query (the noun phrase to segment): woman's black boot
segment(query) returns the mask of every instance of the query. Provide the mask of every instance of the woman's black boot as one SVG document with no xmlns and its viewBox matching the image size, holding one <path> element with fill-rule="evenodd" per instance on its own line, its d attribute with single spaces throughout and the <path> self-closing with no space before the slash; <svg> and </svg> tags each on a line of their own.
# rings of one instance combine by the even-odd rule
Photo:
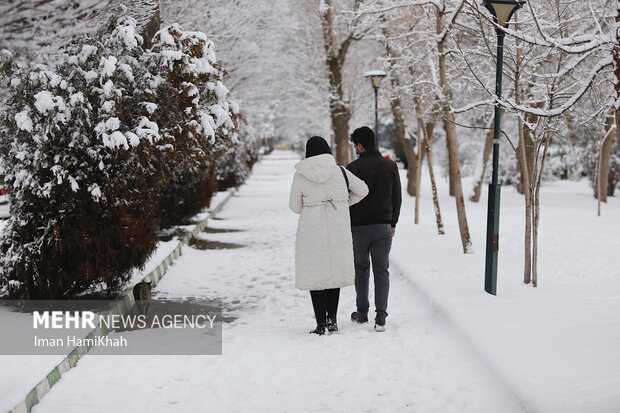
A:
<svg viewBox="0 0 620 413">
<path fill-rule="evenodd" d="M 321 323 L 318 323 L 316 328 L 312 331 L 310 331 L 310 334 L 324 335 L 325 333 L 326 328 L 325 324 Z"/>
<path fill-rule="evenodd" d="M 338 330 L 336 316 L 334 313 L 333 315 L 329 314 L 328 316 L 327 314 L 327 330 L 330 332 L 337 332 Z"/>
</svg>

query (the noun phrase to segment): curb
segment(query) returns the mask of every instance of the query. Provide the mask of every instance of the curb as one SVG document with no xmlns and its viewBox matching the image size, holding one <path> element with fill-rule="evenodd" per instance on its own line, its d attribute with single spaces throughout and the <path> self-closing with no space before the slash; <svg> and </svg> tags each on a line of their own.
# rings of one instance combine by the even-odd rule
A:
<svg viewBox="0 0 620 413">
<path fill-rule="evenodd" d="M 69 370 L 77 366 L 78 360 L 89 352 L 90 346 L 79 346 L 72 350 L 63 361 L 59 364 L 42 380 L 32 389 L 28 393 L 25 398 L 7 413 L 29 413 L 62 377 Z M 151 282 L 153 287 L 157 285 L 171 264 L 181 256 L 182 246 L 188 244 L 192 237 L 205 229 L 209 220 L 214 218 L 238 190 L 233 188 L 229 193 L 209 214 L 206 218 L 196 224 L 193 230 L 180 238 L 178 246 L 154 269 L 140 281 Z M 122 315 L 128 314 L 135 305 L 133 293 L 133 286 L 122 291 L 114 302 L 104 310 L 101 314 Z M 88 334 L 85 338 L 96 338 L 100 336 L 107 336 L 109 330 L 104 326 L 99 326 Z"/>
</svg>

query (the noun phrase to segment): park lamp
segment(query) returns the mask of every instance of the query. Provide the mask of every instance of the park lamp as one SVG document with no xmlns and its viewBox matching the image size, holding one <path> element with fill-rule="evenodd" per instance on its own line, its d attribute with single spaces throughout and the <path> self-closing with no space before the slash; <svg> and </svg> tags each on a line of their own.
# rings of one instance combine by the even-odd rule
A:
<svg viewBox="0 0 620 413">
<path fill-rule="evenodd" d="M 489 10 L 493 16 L 494 22 L 501 27 L 496 27 L 497 41 L 496 80 L 496 94 L 493 149 L 493 163 L 492 180 L 489 187 L 487 222 L 486 260 L 485 265 L 485 291 L 496 296 L 499 243 L 499 220 L 501 189 L 498 176 L 499 166 L 499 148 L 501 128 L 501 102 L 503 57 L 504 41 L 505 34 L 504 29 L 508 27 L 508 23 L 513 14 L 526 2 L 522 0 L 483 0 L 483 6 Z"/>
<path fill-rule="evenodd" d="M 504 28 L 508 28 L 508 24 L 513 14 L 526 2 L 522 0 L 483 0 L 483 6 L 489 10 L 493 16 L 495 22 L 499 25 Z"/>
<path fill-rule="evenodd" d="M 379 148 L 379 132 L 378 127 L 379 129 L 378 110 L 378 91 L 382 80 L 387 74 L 383 71 L 369 71 L 364 74 L 365 77 L 370 78 L 375 93 L 375 142 L 376 148 Z"/>
<path fill-rule="evenodd" d="M 372 71 L 365 73 L 364 77 L 370 78 L 372 85 L 375 89 L 379 89 L 382 80 L 386 75 L 386 73 L 382 71 Z"/>
</svg>

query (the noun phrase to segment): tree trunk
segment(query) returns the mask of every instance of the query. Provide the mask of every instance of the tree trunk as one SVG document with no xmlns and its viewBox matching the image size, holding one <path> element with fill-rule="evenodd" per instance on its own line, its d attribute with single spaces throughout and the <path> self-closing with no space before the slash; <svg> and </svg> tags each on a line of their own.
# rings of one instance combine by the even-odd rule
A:
<svg viewBox="0 0 620 413">
<path fill-rule="evenodd" d="M 494 120 L 491 120 L 488 126 L 488 130 L 486 136 L 485 143 L 482 155 L 482 162 L 480 174 L 475 181 L 472 193 L 469 199 L 473 202 L 479 202 L 480 199 L 482 186 L 486 172 L 487 166 L 490 156 L 492 152 L 494 133 L 493 127 L 494 123 Z"/>
<path fill-rule="evenodd" d="M 521 165 L 523 162 L 521 156 L 517 155 L 518 169 L 520 172 L 520 179 L 517 185 L 517 189 L 519 193 L 524 194 L 524 171 L 526 171 L 528 177 L 531 177 L 533 173 L 535 152 L 536 146 L 532 137 L 532 131 L 527 125 L 535 124 L 538 120 L 538 116 L 528 113 L 525 116 L 526 125 L 524 125 L 522 120 L 519 118 L 523 135 L 523 139 L 520 138 L 517 150 L 519 155 L 522 151 L 525 155 L 525 161 L 526 169 Z M 537 102 L 534 107 L 543 108 L 543 102 Z"/>
<path fill-rule="evenodd" d="M 448 168 L 449 190 L 449 195 L 451 196 L 455 196 L 455 186 L 454 188 L 455 183 L 453 159 L 449 155 L 448 160 Z M 450 139 L 446 139 L 446 144 L 447 150 L 449 154 L 452 152 Z M 445 118 L 444 120 L 444 126 L 445 124 Z M 446 136 L 447 134 L 447 129 L 446 131 Z M 458 152 L 458 147 L 457 150 Z"/>
<path fill-rule="evenodd" d="M 615 121 L 614 116 L 613 115 L 606 117 L 605 128 L 605 135 L 601 143 L 600 147 L 598 167 L 596 182 L 596 186 L 595 197 L 601 202 L 607 202 L 607 196 L 609 192 L 608 187 L 610 168 L 610 163 L 615 134 L 614 135 Z"/>
<path fill-rule="evenodd" d="M 326 65 L 329 82 L 329 101 L 330 115 L 336 148 L 336 160 L 338 164 L 345 165 L 350 162 L 349 127 L 349 123 L 351 115 L 348 105 L 344 101 L 344 96 L 342 84 L 344 63 L 348 49 L 354 38 L 348 36 L 345 41 L 340 42 L 338 34 L 334 32 L 335 28 L 332 14 L 333 8 L 330 0 L 326 1 L 327 6 L 321 14 L 321 19 L 326 57 Z"/>
<path fill-rule="evenodd" d="M 518 140 L 517 153 L 518 165 L 521 177 L 520 184 L 520 192 L 524 194 L 525 210 L 524 256 L 524 283 L 528 285 L 531 281 L 532 269 L 532 220 L 531 185 L 534 169 L 534 161 L 535 147 L 529 128 L 526 136 L 522 118 L 518 116 Z M 521 90 L 519 70 L 522 64 L 520 50 L 519 42 L 517 39 L 516 56 L 515 87 L 515 100 L 517 104 L 521 104 Z M 531 159 L 528 159 L 528 140 L 531 147 Z"/>
<path fill-rule="evenodd" d="M 534 204 L 532 222 L 533 220 L 532 243 L 532 263 L 531 278 L 533 287 L 537 287 L 538 283 L 537 263 L 538 243 L 538 233 L 540 214 L 540 189 L 542 185 L 542 180 L 546 158 L 551 140 L 551 135 L 548 132 L 544 144 L 544 148 L 541 161 L 540 169 L 537 173 L 537 179 L 533 199 L 534 197 Z"/>
<path fill-rule="evenodd" d="M 518 122 L 521 124 L 519 133 L 524 137 L 520 137 L 517 149 L 517 169 L 519 172 L 519 180 L 516 186 L 517 191 L 521 194 L 524 194 L 524 189 L 525 179 L 523 173 L 524 169 L 528 172 L 528 176 L 531 176 L 533 165 L 533 158 L 534 153 L 532 149 L 531 149 L 534 145 L 532 138 L 531 131 L 524 124 L 523 120 L 519 117 Z M 521 153 L 523 153 L 525 158 L 525 162 L 522 160 Z M 522 164 L 526 165 L 525 169 Z"/>
<path fill-rule="evenodd" d="M 524 246 L 524 283 L 528 285 L 531 281 L 532 265 L 531 247 L 532 235 L 532 216 L 531 193 L 531 177 L 529 168 L 524 167 L 528 163 L 523 161 L 526 159 L 526 147 L 524 143 L 524 127 L 521 118 L 518 119 L 519 139 L 519 144 L 517 156 L 520 160 L 519 164 L 521 168 L 521 182 L 523 191 L 525 206 L 525 223 Z"/>
<path fill-rule="evenodd" d="M 416 181 L 418 164 L 416 163 L 417 157 L 412 141 L 407 137 L 402 109 L 402 103 L 398 93 L 391 101 L 391 108 L 393 116 L 395 129 L 397 137 L 403 149 L 407 163 L 407 177 L 408 181 L 407 186 L 407 193 L 411 196 L 416 196 Z M 400 80 L 396 66 L 396 59 L 401 56 L 389 46 L 391 45 L 386 40 L 385 47 L 388 57 L 390 57 L 391 81 L 392 90 L 396 92 L 400 89 Z M 387 39 L 388 36 L 386 28 L 388 27 L 384 25 L 383 32 Z M 418 136 L 418 149 L 420 146 L 421 136 Z M 381 20 L 385 23 L 384 15 Z"/>
<path fill-rule="evenodd" d="M 547 124 L 545 124 L 541 138 L 541 142 L 544 142 L 544 149 L 542 154 L 539 158 L 540 146 L 535 147 L 535 154 L 533 172 L 530 189 L 530 196 L 532 208 L 532 248 L 531 271 L 531 279 L 533 287 L 538 287 L 538 233 L 540 217 L 540 190 L 542 186 L 542 182 L 546 160 L 551 141 L 552 136 Z M 558 84 L 554 81 L 548 93 L 548 107 L 553 107 L 555 94 Z M 540 158 L 540 167 L 537 166 Z M 547 118 L 544 122 L 550 122 Z M 558 68 L 561 63 L 559 61 Z"/>
<path fill-rule="evenodd" d="M 349 128 L 350 112 L 343 105 L 333 104 L 335 105 L 330 104 L 330 108 L 332 112 L 331 116 L 336 146 L 336 159 L 339 165 L 346 165 L 353 159 L 350 157 L 349 144 Z"/>
<path fill-rule="evenodd" d="M 418 145 L 419 148 L 415 162 L 416 164 L 415 187 L 416 188 L 415 195 L 416 199 L 415 201 L 414 224 L 419 224 L 419 211 L 421 172 L 423 159 L 426 152 L 423 150 L 421 145 Z M 418 118 L 418 140 L 419 142 L 426 133 L 425 124 L 422 119 Z"/>
<path fill-rule="evenodd" d="M 334 136 L 334 140 L 336 147 L 336 160 L 339 165 L 347 165 L 351 160 L 349 157 L 349 122 L 351 115 L 349 109 L 343 100 L 342 79 L 342 66 L 338 63 L 336 59 L 328 59 L 328 73 L 330 93 L 329 105 L 330 109 L 330 114 Z"/>
<path fill-rule="evenodd" d="M 526 160 L 527 156 L 526 144 L 524 143 L 525 137 L 523 121 L 519 116 L 517 124 L 519 132 L 519 144 L 517 147 L 517 154 L 518 164 L 521 174 L 521 181 L 520 183 L 525 203 L 525 230 L 523 262 L 523 282 L 528 285 L 532 279 L 532 218 L 531 187 L 530 182 L 534 169 L 534 161 L 532 158 L 532 168 L 529 167 Z M 515 79 L 516 88 L 515 97 L 517 104 L 520 104 L 519 81 L 518 75 Z"/>
<path fill-rule="evenodd" d="M 147 24 L 140 33 L 143 38 L 143 47 L 146 49 L 150 49 L 152 46 L 152 41 L 154 36 L 159 30 L 161 26 L 161 20 L 159 2 L 157 1 L 149 1 L 147 6 L 151 6 L 153 14 L 151 16 Z"/>
<path fill-rule="evenodd" d="M 431 126 L 431 128 L 424 128 L 424 146 L 420 145 L 420 151 L 423 146 L 426 153 L 431 185 L 436 222 L 439 236 L 445 234 L 440 208 L 437 190 L 434 175 L 432 159 L 432 133 L 433 125 L 430 124 L 426 126 Z"/>
<path fill-rule="evenodd" d="M 433 138 L 435 123 L 433 122 L 425 122 L 426 128 L 424 137 L 428 142 L 432 142 Z"/>
<path fill-rule="evenodd" d="M 464 253 L 469 253 L 471 250 L 471 239 L 468 227 L 461 178 L 456 130 L 451 105 L 451 90 L 448 86 L 445 49 L 444 40 L 438 43 L 437 47 L 439 63 L 440 85 L 443 90 L 443 101 L 441 104 L 444 115 L 444 119 L 443 123 L 448 143 L 449 156 L 451 167 L 451 174 L 452 178 L 461 239 Z M 438 33 L 441 29 L 441 21 L 439 11 L 437 11 L 437 23 Z"/>
<path fill-rule="evenodd" d="M 444 127 L 446 131 L 447 138 L 450 142 L 450 151 L 449 156 L 452 161 L 452 167 L 454 179 L 454 193 L 462 245 L 464 253 L 469 253 L 471 250 L 471 240 L 467 221 L 464 198 L 462 187 L 460 168 L 459 164 L 458 147 L 456 137 L 456 132 L 453 121 L 454 121 L 453 115 L 448 104 L 444 104 L 444 112 L 447 119 L 444 120 Z"/>
<path fill-rule="evenodd" d="M 407 174 L 408 179 L 407 188 L 407 193 L 411 196 L 416 196 L 416 180 L 418 165 L 416 161 L 417 157 L 411 139 L 407 138 L 402 111 L 401 100 L 398 96 L 391 100 L 391 107 L 393 115 L 395 128 L 398 139 L 402 146 L 407 162 L 408 167 Z M 398 79 L 395 73 L 392 73 L 392 85 L 394 90 L 398 90 Z M 420 142 L 421 137 L 418 135 L 418 142 Z M 419 143 L 417 148 L 420 148 Z"/>
</svg>

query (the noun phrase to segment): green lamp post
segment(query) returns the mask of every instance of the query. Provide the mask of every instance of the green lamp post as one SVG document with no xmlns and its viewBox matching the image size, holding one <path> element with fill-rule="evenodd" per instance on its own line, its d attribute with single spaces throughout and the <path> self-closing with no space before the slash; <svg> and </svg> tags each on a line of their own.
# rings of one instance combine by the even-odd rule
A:
<svg viewBox="0 0 620 413">
<path fill-rule="evenodd" d="M 489 186 L 486 250 L 485 275 L 485 291 L 496 296 L 498 255 L 499 247 L 499 215 L 501 186 L 498 182 L 499 156 L 501 105 L 503 51 L 505 33 L 503 29 L 508 27 L 508 23 L 514 12 L 526 2 L 519 0 L 483 0 L 483 6 L 489 10 L 493 16 L 494 21 L 501 27 L 496 27 L 497 39 L 496 89 L 496 96 L 494 130 L 493 155 L 492 182 Z"/>
</svg>

